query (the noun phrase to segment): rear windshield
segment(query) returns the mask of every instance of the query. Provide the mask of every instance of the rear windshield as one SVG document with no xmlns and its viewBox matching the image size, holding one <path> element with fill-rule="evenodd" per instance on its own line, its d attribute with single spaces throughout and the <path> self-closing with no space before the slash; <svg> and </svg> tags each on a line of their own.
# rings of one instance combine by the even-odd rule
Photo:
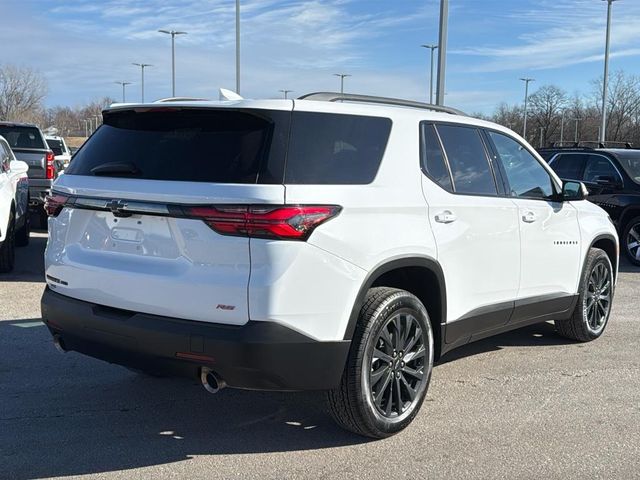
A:
<svg viewBox="0 0 640 480">
<path fill-rule="evenodd" d="M 34 127 L 16 126 L 0 125 L 0 135 L 6 139 L 12 149 L 46 149 L 41 135 L 38 129 Z"/>
<path fill-rule="evenodd" d="M 281 178 L 290 116 L 290 112 L 255 110 L 208 110 L 166 108 L 161 110 L 112 112 L 105 115 L 103 124 L 75 155 L 65 174 L 113 176 L 122 176 L 155 180 L 227 183 L 257 183 L 260 176 L 260 183 L 278 183 Z"/>
<path fill-rule="evenodd" d="M 373 181 L 377 172 L 386 147 L 391 127 L 391 120 L 387 118 L 332 114 L 326 113 L 294 112 L 291 139 L 287 158 L 285 184 L 367 184 Z"/>
<path fill-rule="evenodd" d="M 62 142 L 58 140 L 52 139 L 46 139 L 47 144 L 56 156 L 61 155 L 63 155 L 63 151 Z"/>
</svg>

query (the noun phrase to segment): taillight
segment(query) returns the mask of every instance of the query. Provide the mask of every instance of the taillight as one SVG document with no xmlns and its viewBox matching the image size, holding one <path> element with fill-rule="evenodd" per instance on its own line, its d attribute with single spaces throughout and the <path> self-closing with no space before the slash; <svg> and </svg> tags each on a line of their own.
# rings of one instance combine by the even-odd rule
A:
<svg viewBox="0 0 640 480">
<path fill-rule="evenodd" d="M 211 228 L 218 233 L 225 235 L 242 236 L 257 238 L 299 240 L 306 240 L 316 227 L 338 214 L 342 208 L 338 206 L 285 206 L 279 207 L 254 205 L 252 206 L 185 207 L 185 212 L 188 216 L 201 219 Z"/>
<path fill-rule="evenodd" d="M 44 206 L 46 213 L 50 216 L 54 217 L 58 215 L 61 211 L 69 199 L 68 196 L 55 193 L 51 193 L 45 197 Z"/>
<path fill-rule="evenodd" d="M 54 179 L 55 172 L 54 167 L 54 159 L 55 157 L 53 152 L 50 151 L 46 153 L 46 179 Z"/>
</svg>

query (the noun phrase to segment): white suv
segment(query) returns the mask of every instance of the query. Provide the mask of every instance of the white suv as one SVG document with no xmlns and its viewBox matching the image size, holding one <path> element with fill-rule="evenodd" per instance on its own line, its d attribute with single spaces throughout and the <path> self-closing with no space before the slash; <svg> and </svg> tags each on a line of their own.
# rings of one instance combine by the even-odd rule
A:
<svg viewBox="0 0 640 480">
<path fill-rule="evenodd" d="M 377 97 L 331 94 L 313 94 L 294 100 L 183 101 L 166 104 L 115 105 L 104 111 L 104 123 L 82 148 L 48 197 L 49 239 L 46 251 L 46 290 L 42 299 L 42 315 L 58 346 L 142 371 L 199 376 L 206 389 L 214 392 L 225 386 L 264 390 L 326 390 L 330 412 L 340 425 L 360 434 L 379 438 L 398 432 L 412 421 L 424 400 L 435 358 L 468 342 L 533 323 L 554 320 L 560 334 L 582 342 L 600 337 L 609 317 L 617 270 L 618 244 L 616 230 L 603 210 L 585 200 L 582 184 L 561 181 L 525 141 L 501 126 L 471 118 L 446 108 Z"/>
</svg>

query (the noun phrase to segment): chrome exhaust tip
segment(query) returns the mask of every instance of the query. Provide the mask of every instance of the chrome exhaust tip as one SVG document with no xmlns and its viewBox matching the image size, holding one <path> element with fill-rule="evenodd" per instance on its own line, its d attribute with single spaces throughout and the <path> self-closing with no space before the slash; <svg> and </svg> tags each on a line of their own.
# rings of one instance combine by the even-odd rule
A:
<svg viewBox="0 0 640 480">
<path fill-rule="evenodd" d="M 55 334 L 53 337 L 53 342 L 56 349 L 62 353 L 64 353 L 67 351 L 64 345 L 63 339 L 62 338 L 59 334 Z"/>
<path fill-rule="evenodd" d="M 201 367 L 200 379 L 202 384 L 206 391 L 213 394 L 218 393 L 222 389 L 226 387 L 226 383 L 220 378 L 210 369 L 207 367 Z"/>
</svg>

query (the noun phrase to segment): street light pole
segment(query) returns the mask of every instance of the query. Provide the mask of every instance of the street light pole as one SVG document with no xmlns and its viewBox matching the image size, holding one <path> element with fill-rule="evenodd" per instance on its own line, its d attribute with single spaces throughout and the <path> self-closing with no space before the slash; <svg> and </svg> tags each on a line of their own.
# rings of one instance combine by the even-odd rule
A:
<svg viewBox="0 0 640 480">
<path fill-rule="evenodd" d="M 562 146 L 563 140 L 564 130 L 564 126 L 565 112 L 563 109 L 561 117 L 561 122 L 560 141 L 560 146 Z"/>
<path fill-rule="evenodd" d="M 345 77 L 349 77 L 352 75 L 348 74 L 342 74 L 336 73 L 338 74 L 334 74 L 334 76 L 340 77 L 340 92 L 342 96 L 344 93 L 344 79 Z"/>
<path fill-rule="evenodd" d="M 448 9 L 448 0 L 440 0 L 440 17 L 438 51 L 438 71 L 436 97 L 436 104 L 441 106 L 444 105 L 445 89 L 446 52 L 447 46 Z"/>
<path fill-rule="evenodd" d="M 236 25 L 236 61 L 236 93 L 240 95 L 240 0 L 236 0 L 236 19 L 235 17 Z"/>
<path fill-rule="evenodd" d="M 144 71 L 145 67 L 152 66 L 154 66 L 150 64 L 140 63 L 132 63 L 133 65 L 138 66 L 141 68 L 141 103 L 144 103 Z"/>
<path fill-rule="evenodd" d="M 293 92 L 293 90 L 285 89 L 280 89 L 279 92 L 283 93 L 284 97 L 284 99 L 287 99 L 288 97 L 288 93 Z"/>
<path fill-rule="evenodd" d="M 571 119 L 575 121 L 575 138 L 574 140 L 577 145 L 578 141 L 578 125 L 581 118 L 575 117 L 577 118 Z"/>
<path fill-rule="evenodd" d="M 128 85 L 132 84 L 131 82 L 121 81 L 119 81 L 113 82 L 122 86 L 122 102 L 124 103 L 126 102 L 125 87 Z"/>
<path fill-rule="evenodd" d="M 421 47 L 426 48 L 431 50 L 430 57 L 430 72 L 429 95 L 429 103 L 433 104 L 433 91 L 434 69 L 434 52 L 438 47 L 438 45 L 421 45 Z"/>
<path fill-rule="evenodd" d="M 525 82 L 525 87 L 524 108 L 524 112 L 523 133 L 522 137 L 526 140 L 527 125 L 528 107 L 528 88 L 529 84 L 531 81 L 535 81 L 535 79 L 531 78 L 520 78 L 521 81 Z"/>
<path fill-rule="evenodd" d="M 599 142 L 605 142 L 606 136 L 606 121 L 607 123 L 606 113 L 608 90 L 608 75 L 609 63 L 610 41 L 611 20 L 612 10 L 612 4 L 614 0 L 602 0 L 607 2 L 607 15 L 606 38 L 605 50 L 604 67 L 603 92 L 602 99 L 602 113 L 601 126 L 599 136 Z"/>
<path fill-rule="evenodd" d="M 158 30 L 158 32 L 167 34 L 171 35 L 172 59 L 172 97 L 175 97 L 175 35 L 182 35 L 188 33 L 183 31 L 165 30 Z"/>
</svg>

